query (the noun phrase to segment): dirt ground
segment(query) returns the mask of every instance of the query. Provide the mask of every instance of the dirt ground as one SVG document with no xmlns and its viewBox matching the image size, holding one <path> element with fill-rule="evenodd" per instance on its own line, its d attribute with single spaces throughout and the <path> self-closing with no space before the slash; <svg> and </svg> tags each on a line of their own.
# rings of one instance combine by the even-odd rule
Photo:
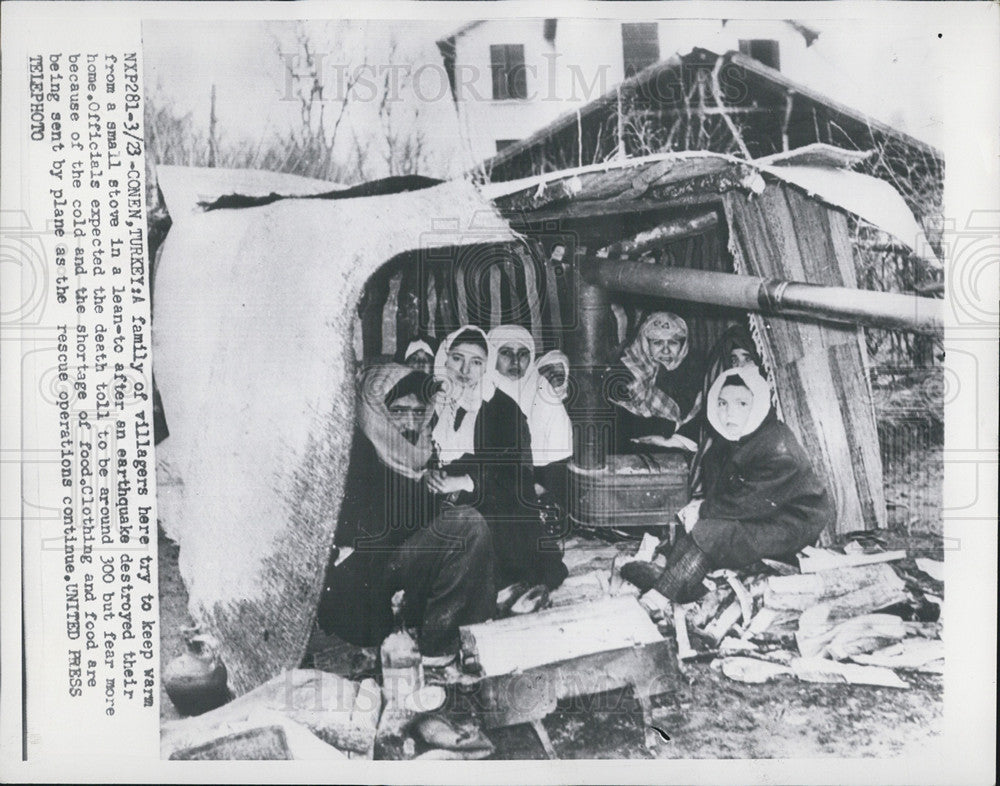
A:
<svg viewBox="0 0 1000 786">
<path fill-rule="evenodd" d="M 562 702 L 543 723 L 560 758 L 654 758 L 895 757 L 917 748 L 926 751 L 943 732 L 943 687 L 940 675 L 901 673 L 909 690 L 845 685 L 816 685 L 785 678 L 761 686 L 732 682 L 707 664 L 690 664 L 673 691 L 659 696 L 654 714 L 655 723 L 668 737 L 653 754 L 645 749 L 641 710 L 628 689 Z M 942 559 L 940 452 L 910 462 L 899 470 L 889 466 L 886 473 L 887 498 L 898 504 L 890 507 L 890 530 L 879 533 L 888 548 L 909 548 L 912 555 Z M 186 609 L 187 597 L 177 569 L 177 546 L 161 534 L 159 566 L 162 661 L 164 665 L 183 650 L 182 627 L 192 624 Z M 529 725 L 486 731 L 496 746 L 495 759 L 539 759 L 546 755 Z M 161 688 L 161 719 L 166 720 L 179 717 Z"/>
</svg>

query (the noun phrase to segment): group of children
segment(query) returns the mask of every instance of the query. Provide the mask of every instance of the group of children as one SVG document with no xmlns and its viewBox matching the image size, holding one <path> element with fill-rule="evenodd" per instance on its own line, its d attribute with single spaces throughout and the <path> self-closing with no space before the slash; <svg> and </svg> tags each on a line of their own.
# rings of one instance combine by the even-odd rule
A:
<svg viewBox="0 0 1000 786">
<path fill-rule="evenodd" d="M 420 650 L 429 664 L 447 664 L 458 651 L 458 626 L 487 620 L 496 614 L 497 589 L 517 585 L 527 598 L 534 588 L 556 588 L 566 576 L 558 541 L 545 526 L 546 502 L 565 501 L 567 471 L 573 448 L 573 428 L 565 407 L 570 371 L 567 356 L 555 351 L 536 359 L 534 339 L 525 328 L 507 325 L 486 332 L 472 325 L 453 332 L 435 349 L 430 339 L 416 339 L 400 350 L 395 361 L 365 370 L 359 385 L 359 416 L 342 507 L 319 615 L 321 627 L 359 645 L 377 645 L 392 627 L 391 597 L 404 589 L 404 621 L 419 631 Z M 658 447 L 685 449 L 691 456 L 691 503 L 678 513 L 686 531 L 669 549 L 665 569 L 647 561 L 623 565 L 622 576 L 644 590 L 655 589 L 670 600 L 684 603 L 697 596 L 706 572 L 721 567 L 740 567 L 763 557 L 783 558 L 814 542 L 835 515 L 831 497 L 790 430 L 777 419 L 753 343 L 742 327 L 729 330 L 709 358 L 707 374 L 690 350 L 685 322 L 676 315 L 660 311 L 648 316 L 617 366 L 608 370 L 606 390 L 616 413 L 616 443 L 619 451 Z"/>
</svg>

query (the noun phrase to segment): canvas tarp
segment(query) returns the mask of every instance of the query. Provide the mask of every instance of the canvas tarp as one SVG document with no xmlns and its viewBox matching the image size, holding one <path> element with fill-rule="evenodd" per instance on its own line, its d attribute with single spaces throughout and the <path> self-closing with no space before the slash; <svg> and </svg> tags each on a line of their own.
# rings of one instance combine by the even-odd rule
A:
<svg viewBox="0 0 1000 786">
<path fill-rule="evenodd" d="M 418 191 L 379 197 L 333 201 L 288 199 L 261 207 L 204 213 L 175 224 L 165 240 L 157 270 L 153 326 L 155 373 L 171 435 L 157 446 L 159 517 L 166 533 L 180 544 L 180 572 L 189 593 L 189 611 L 202 630 L 217 637 L 233 690 L 241 694 L 299 662 L 309 636 L 339 509 L 354 420 L 354 364 L 352 340 L 357 302 L 366 279 L 386 261 L 408 250 L 511 240 L 512 233 L 472 185 L 458 181 Z"/>
</svg>

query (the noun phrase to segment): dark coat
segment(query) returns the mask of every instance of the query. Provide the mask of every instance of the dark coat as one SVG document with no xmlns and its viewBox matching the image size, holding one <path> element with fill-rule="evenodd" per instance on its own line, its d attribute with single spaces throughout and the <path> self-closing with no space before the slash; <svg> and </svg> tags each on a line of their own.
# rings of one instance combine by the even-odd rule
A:
<svg viewBox="0 0 1000 786">
<path fill-rule="evenodd" d="M 397 547 L 429 524 L 439 512 L 440 503 L 420 481 L 409 479 L 395 472 L 380 461 L 373 445 L 360 429 L 356 429 L 352 443 L 344 494 L 334 541 L 335 546 L 352 548 L 356 551 L 335 568 L 333 559 L 329 564 L 320 605 L 321 622 L 330 621 L 326 626 L 348 641 L 363 645 L 377 644 L 392 627 L 392 608 L 387 601 L 384 581 L 387 567 Z"/>
<path fill-rule="evenodd" d="M 835 506 L 827 486 L 815 473 L 807 456 L 789 428 L 778 420 L 772 411 L 757 430 L 735 443 L 717 437 L 704 461 L 705 497 L 697 522 L 691 533 L 699 547 L 707 554 L 716 567 L 741 567 L 763 557 L 778 558 L 791 556 L 805 546 L 814 544 L 823 530 L 834 523 L 836 516 Z"/>
<path fill-rule="evenodd" d="M 632 374 L 624 365 L 618 364 L 608 369 L 605 378 L 605 388 L 612 391 L 610 401 L 614 408 L 615 426 L 614 442 L 616 453 L 634 453 L 640 449 L 630 439 L 655 435 L 670 438 L 675 432 L 697 442 L 701 416 L 700 412 L 678 429 L 674 421 L 658 417 L 641 417 L 621 406 L 614 398 L 614 391 L 622 388 L 632 380 Z M 656 376 L 656 386 L 676 402 L 683 415 L 687 415 L 695 406 L 703 383 L 704 371 L 703 363 L 698 356 L 689 353 L 677 368 L 669 371 L 661 366 Z"/>
<path fill-rule="evenodd" d="M 558 586 L 566 574 L 557 545 L 547 536 L 540 517 L 541 508 L 535 492 L 530 437 L 527 421 L 516 401 L 497 389 L 490 400 L 483 403 L 477 414 L 474 453 L 466 455 L 444 468 L 449 475 L 468 475 L 476 486 L 473 492 L 461 492 L 456 503 L 474 507 L 483 516 L 491 530 L 496 563 L 498 588 L 520 581 Z"/>
</svg>

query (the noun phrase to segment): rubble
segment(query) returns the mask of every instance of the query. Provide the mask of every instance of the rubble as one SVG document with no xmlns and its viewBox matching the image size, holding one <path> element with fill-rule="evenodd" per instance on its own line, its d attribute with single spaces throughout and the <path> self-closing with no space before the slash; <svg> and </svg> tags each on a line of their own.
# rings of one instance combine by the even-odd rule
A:
<svg viewBox="0 0 1000 786">
<path fill-rule="evenodd" d="M 904 549 L 886 550 L 885 543 L 871 536 L 849 542 L 841 553 L 831 549 L 806 549 L 799 557 L 800 568 L 775 560 L 764 560 L 742 571 L 717 571 L 706 579 L 707 593 L 695 603 L 674 607 L 674 617 L 643 594 L 643 606 L 662 629 L 673 622 L 681 663 L 714 655 L 713 665 L 729 679 L 750 684 L 784 678 L 815 682 L 847 683 L 904 689 L 910 686 L 894 670 L 939 673 L 943 670 L 944 645 L 941 640 L 942 562 L 923 558 L 911 559 Z"/>
</svg>

